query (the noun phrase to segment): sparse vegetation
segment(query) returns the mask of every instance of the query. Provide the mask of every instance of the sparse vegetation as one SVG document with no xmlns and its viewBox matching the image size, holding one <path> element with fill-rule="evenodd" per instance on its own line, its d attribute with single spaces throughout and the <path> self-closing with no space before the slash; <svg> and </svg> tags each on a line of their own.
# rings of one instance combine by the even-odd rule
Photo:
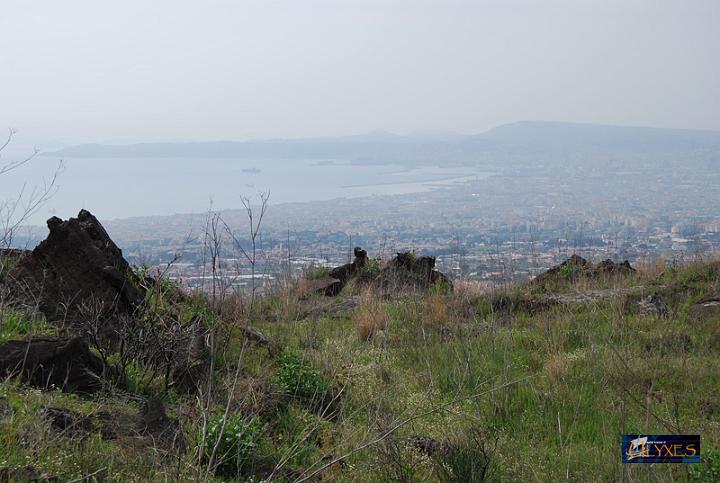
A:
<svg viewBox="0 0 720 483">
<path fill-rule="evenodd" d="M 128 362 L 123 368 L 126 383 L 91 397 L 27 388 L 14 378 L 0 383 L 0 397 L 9 401 L 13 415 L 0 418 L 0 467 L 33 466 L 67 481 L 91 475 L 106 481 L 228 479 L 383 481 L 390 479 L 409 481 L 611 481 L 624 479 L 663 481 L 716 481 L 720 443 L 720 311 L 704 313 L 702 321 L 695 314 L 697 302 L 720 294 L 720 265 L 710 262 L 659 269 L 605 280 L 568 280 L 549 291 L 528 283 L 491 291 L 441 291 L 384 293 L 382 297 L 365 287 L 348 286 L 335 302 L 347 307 L 329 315 L 313 316 L 310 308 L 324 302 L 321 296 L 300 301 L 269 293 L 258 300 L 254 311 L 214 304 L 206 296 L 178 297 L 172 283 L 159 282 L 148 287 L 143 324 L 179 328 L 198 320 L 210 345 L 212 368 L 198 393 L 182 393 L 166 385 L 166 374 L 152 360 Z M 56 406 L 97 418 L 99 414 L 136 414 L 140 410 L 137 398 L 162 397 L 172 418 L 178 418 L 189 447 L 169 458 L 152 443 L 127 437 L 107 439 L 98 418 L 87 436 L 63 436 L 38 417 L 39 406 Z M 632 432 L 701 434 L 703 462 L 698 465 L 621 465 L 618 435 Z M 46 320 L 7 309 L 3 312 L 2 339 L 57 331 Z M 669 306 L 669 316 L 644 312 L 636 302 L 651 294 L 659 294 Z M 275 353 L 239 329 L 250 324 L 283 349 Z M 272 308 L 281 302 L 293 305 L 282 310 L 302 315 L 278 318 Z M 118 364 L 117 353 L 108 360 Z"/>
</svg>

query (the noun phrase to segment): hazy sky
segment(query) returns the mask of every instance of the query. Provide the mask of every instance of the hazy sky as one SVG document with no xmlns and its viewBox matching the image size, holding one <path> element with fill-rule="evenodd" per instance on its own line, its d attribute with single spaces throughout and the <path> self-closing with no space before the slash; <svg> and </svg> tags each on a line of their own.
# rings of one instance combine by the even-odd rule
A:
<svg viewBox="0 0 720 483">
<path fill-rule="evenodd" d="M 16 127 L 24 140 L 78 142 L 237 139 L 351 134 L 377 129 L 401 132 L 442 129 L 471 133 L 524 118 L 636 125 L 720 129 L 720 0 L 435 0 L 327 0 L 200 1 L 2 0 L 0 11 L 0 126 Z"/>
</svg>

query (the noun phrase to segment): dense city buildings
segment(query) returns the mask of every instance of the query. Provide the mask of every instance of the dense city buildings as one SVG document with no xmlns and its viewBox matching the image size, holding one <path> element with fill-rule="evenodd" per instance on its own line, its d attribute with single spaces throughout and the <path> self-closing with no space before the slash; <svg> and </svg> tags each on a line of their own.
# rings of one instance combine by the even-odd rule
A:
<svg viewBox="0 0 720 483">
<path fill-rule="evenodd" d="M 270 205 L 256 241 L 256 281 L 261 275 L 266 283 L 289 275 L 296 276 L 311 267 L 346 263 L 355 245 L 365 247 L 371 256 L 386 259 L 398 251 L 410 250 L 436 256 L 439 268 L 457 278 L 493 283 L 527 279 L 575 252 L 589 259 L 628 259 L 635 264 L 650 263 L 661 257 L 670 262 L 714 254 L 720 246 L 720 174 L 688 168 L 659 169 L 652 163 L 636 163 L 630 170 L 610 165 L 565 167 L 543 166 L 497 168 L 492 176 L 462 182 L 421 193 L 301 203 Z M 251 276 L 251 263 L 245 255 L 250 249 L 247 212 L 235 210 L 218 213 L 223 222 L 212 224 L 213 213 L 125 219 L 107 222 L 108 230 L 132 262 L 165 269 L 191 287 L 201 287 L 212 272 L 210 250 L 214 239 L 220 241 L 215 271 L 233 286 L 248 286 Z"/>
</svg>

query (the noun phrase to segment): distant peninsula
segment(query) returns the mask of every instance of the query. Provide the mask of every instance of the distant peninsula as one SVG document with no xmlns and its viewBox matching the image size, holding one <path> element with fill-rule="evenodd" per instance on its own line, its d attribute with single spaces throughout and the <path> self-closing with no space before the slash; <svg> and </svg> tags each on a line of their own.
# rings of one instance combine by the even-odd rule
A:
<svg viewBox="0 0 720 483">
<path fill-rule="evenodd" d="M 522 121 L 499 126 L 475 136 L 441 132 L 425 132 L 408 135 L 401 135 L 380 131 L 354 136 L 296 139 L 278 139 L 247 141 L 225 141 L 170 143 L 145 143 L 124 145 L 86 144 L 69 147 L 43 155 L 77 158 L 126 158 L 147 157 L 270 159 L 297 159 L 342 160 L 357 163 L 380 164 L 398 163 L 407 164 L 429 164 L 446 163 L 473 164 L 502 161 L 553 160 L 559 157 L 566 160 L 591 161 L 596 159 L 631 158 L 655 156 L 659 159 L 670 159 L 680 155 L 720 161 L 720 131 L 634 127 L 537 121 Z"/>
</svg>

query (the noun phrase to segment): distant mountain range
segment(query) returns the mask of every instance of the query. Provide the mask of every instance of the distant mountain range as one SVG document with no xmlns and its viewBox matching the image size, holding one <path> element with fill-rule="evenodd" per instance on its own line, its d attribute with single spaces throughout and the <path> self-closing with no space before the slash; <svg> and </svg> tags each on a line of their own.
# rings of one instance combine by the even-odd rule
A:
<svg viewBox="0 0 720 483">
<path fill-rule="evenodd" d="M 545 162 L 569 161 L 630 160 L 680 161 L 690 159 L 715 164 L 720 161 L 720 131 L 634 127 L 537 121 L 522 121 L 503 125 L 477 135 L 465 135 L 441 131 L 429 131 L 406 135 L 399 135 L 383 131 L 351 136 L 301 139 L 275 139 L 251 141 L 227 141 L 172 143 L 146 143 L 123 145 L 83 144 L 44 154 L 65 157 L 123 158 L 140 157 L 243 158 L 248 159 L 341 159 L 359 163 L 391 163 L 422 164 L 433 163 L 482 164 L 492 162 L 536 161 Z"/>
</svg>

